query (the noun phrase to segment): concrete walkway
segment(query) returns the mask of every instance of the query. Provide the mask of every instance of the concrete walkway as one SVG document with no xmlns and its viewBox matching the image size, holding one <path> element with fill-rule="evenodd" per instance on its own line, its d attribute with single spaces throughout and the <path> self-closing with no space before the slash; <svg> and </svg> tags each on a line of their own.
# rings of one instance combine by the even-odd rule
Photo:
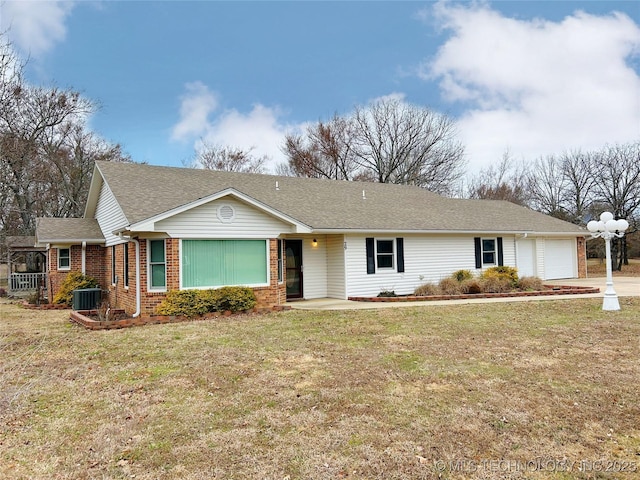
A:
<svg viewBox="0 0 640 480">
<path fill-rule="evenodd" d="M 606 278 L 599 278 L 560 280 L 545 282 L 546 284 L 557 285 L 586 286 L 600 288 L 600 293 L 592 294 L 552 295 L 545 296 L 471 299 L 403 302 L 359 302 L 328 298 L 288 302 L 287 305 L 294 309 L 311 310 L 341 310 L 374 309 L 407 307 L 437 305 L 448 305 L 463 304 L 509 302 L 553 300 L 581 298 L 594 298 L 603 297 L 606 286 Z M 614 277 L 613 281 L 615 290 L 618 296 L 640 296 L 640 277 Z"/>
</svg>

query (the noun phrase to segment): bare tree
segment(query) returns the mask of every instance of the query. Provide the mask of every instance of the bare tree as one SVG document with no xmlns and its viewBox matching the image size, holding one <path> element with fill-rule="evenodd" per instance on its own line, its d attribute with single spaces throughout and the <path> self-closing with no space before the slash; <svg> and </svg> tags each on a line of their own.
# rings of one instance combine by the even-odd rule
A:
<svg viewBox="0 0 640 480">
<path fill-rule="evenodd" d="M 640 141 L 630 144 L 609 146 L 599 152 L 592 168 L 594 196 L 594 201 L 608 206 L 616 218 L 624 218 L 631 222 L 628 234 L 638 230 L 637 220 L 640 215 Z M 628 252 L 627 237 L 626 235 L 619 241 L 613 242 L 614 250 L 618 255 L 617 269 L 621 270 L 623 264 L 628 265 Z"/>
<path fill-rule="evenodd" d="M 255 157 L 252 154 L 253 148 L 246 150 L 240 148 L 210 144 L 204 141 L 198 150 L 195 158 L 190 166 L 193 168 L 199 168 L 213 170 L 248 173 L 264 173 L 264 166 L 268 158 L 267 156 Z"/>
<path fill-rule="evenodd" d="M 357 163 L 365 169 L 371 172 L 379 183 L 393 183 L 417 185 L 438 193 L 449 193 L 453 185 L 462 175 L 464 163 L 464 148 L 456 139 L 455 123 L 450 118 L 427 109 L 407 104 L 396 99 L 381 99 L 364 108 L 356 108 L 354 117 L 355 141 L 354 151 Z"/>
<path fill-rule="evenodd" d="M 0 227 L 4 234 L 31 234 L 35 230 L 35 217 L 46 215 L 76 215 L 82 213 L 80 205 L 84 203 L 90 174 L 97 151 L 93 151 L 96 142 L 76 142 L 79 137 L 90 135 L 86 132 L 85 117 L 96 110 L 96 104 L 70 89 L 35 87 L 26 83 L 22 74 L 24 66 L 0 33 L 0 179 L 0 198 L 5 207 L 0 219 Z M 84 174 L 78 177 L 69 171 L 79 162 L 91 158 L 91 163 L 83 167 Z M 99 156 L 110 159 L 121 156 L 118 147 L 113 155 Z M 73 178 L 76 183 L 72 185 L 66 183 Z M 74 197 L 72 190 L 76 190 Z"/>
<path fill-rule="evenodd" d="M 564 181 L 564 187 L 565 193 L 563 198 L 564 208 L 568 215 L 570 221 L 577 224 L 585 223 L 586 214 L 588 215 L 593 202 L 594 187 L 596 180 L 594 176 L 594 169 L 597 163 L 595 159 L 596 154 L 592 152 L 573 151 L 565 154 L 561 157 L 561 163 Z"/>
<path fill-rule="evenodd" d="M 501 160 L 497 165 L 491 165 L 483 169 L 476 175 L 471 178 L 467 187 L 467 192 L 466 196 L 470 198 L 500 200 L 505 200 L 523 206 L 529 206 L 530 200 L 529 187 L 528 183 L 529 177 L 527 170 L 524 164 L 513 159 L 509 151 L 505 151 Z"/>
<path fill-rule="evenodd" d="M 354 137 L 352 122 L 348 119 L 340 117 L 336 114 L 328 123 L 321 122 L 307 127 L 305 136 L 292 134 L 286 135 L 283 150 L 289 159 L 288 166 L 289 172 L 296 176 L 312 178 L 325 178 L 341 180 L 353 180 L 359 176 L 359 166 L 355 160 L 353 149 Z"/>
<path fill-rule="evenodd" d="M 450 193 L 454 185 L 463 173 L 464 159 L 464 148 L 456 139 L 455 125 L 451 119 L 428 109 L 410 105 L 396 99 L 382 99 L 364 107 L 357 107 L 353 115 L 342 117 L 336 115 L 327 123 L 320 122 L 316 125 L 308 128 L 304 136 L 288 136 L 283 149 L 288 158 L 289 171 L 301 176 L 417 185 L 438 193 Z"/>
</svg>

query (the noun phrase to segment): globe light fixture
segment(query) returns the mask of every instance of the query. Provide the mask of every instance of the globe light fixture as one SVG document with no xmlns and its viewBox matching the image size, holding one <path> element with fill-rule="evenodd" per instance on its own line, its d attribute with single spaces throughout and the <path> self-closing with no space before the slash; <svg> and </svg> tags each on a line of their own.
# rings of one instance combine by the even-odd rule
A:
<svg viewBox="0 0 640 480">
<path fill-rule="evenodd" d="M 609 212 L 603 212 L 600 216 L 600 221 L 588 221 L 587 228 L 591 233 L 594 238 L 602 237 L 605 241 L 606 253 L 606 270 L 607 274 L 606 285 L 606 290 L 604 296 L 602 310 L 620 310 L 618 298 L 613 286 L 612 267 L 610 242 L 612 238 L 620 238 L 624 236 L 624 232 L 629 226 L 628 222 L 624 219 L 615 220 L 613 214 Z"/>
</svg>

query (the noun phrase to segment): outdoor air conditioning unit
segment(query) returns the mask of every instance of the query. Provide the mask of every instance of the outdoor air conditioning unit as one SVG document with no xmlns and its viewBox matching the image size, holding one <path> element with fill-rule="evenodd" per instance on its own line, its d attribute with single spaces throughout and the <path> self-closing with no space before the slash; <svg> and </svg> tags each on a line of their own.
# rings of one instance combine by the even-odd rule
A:
<svg viewBox="0 0 640 480">
<path fill-rule="evenodd" d="M 95 309 L 99 306 L 101 299 L 101 288 L 89 288 L 87 289 L 78 289 L 73 291 L 73 297 L 72 306 L 73 310 L 91 310 Z"/>
</svg>

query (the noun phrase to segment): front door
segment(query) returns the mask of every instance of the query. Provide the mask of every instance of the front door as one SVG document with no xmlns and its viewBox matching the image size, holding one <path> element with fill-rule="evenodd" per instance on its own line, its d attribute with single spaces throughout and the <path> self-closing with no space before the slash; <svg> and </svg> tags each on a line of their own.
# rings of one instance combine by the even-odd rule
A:
<svg viewBox="0 0 640 480">
<path fill-rule="evenodd" d="M 298 299 L 303 298 L 303 283 L 302 260 L 302 240 L 285 240 L 286 275 L 286 295 L 287 299 Z"/>
</svg>

